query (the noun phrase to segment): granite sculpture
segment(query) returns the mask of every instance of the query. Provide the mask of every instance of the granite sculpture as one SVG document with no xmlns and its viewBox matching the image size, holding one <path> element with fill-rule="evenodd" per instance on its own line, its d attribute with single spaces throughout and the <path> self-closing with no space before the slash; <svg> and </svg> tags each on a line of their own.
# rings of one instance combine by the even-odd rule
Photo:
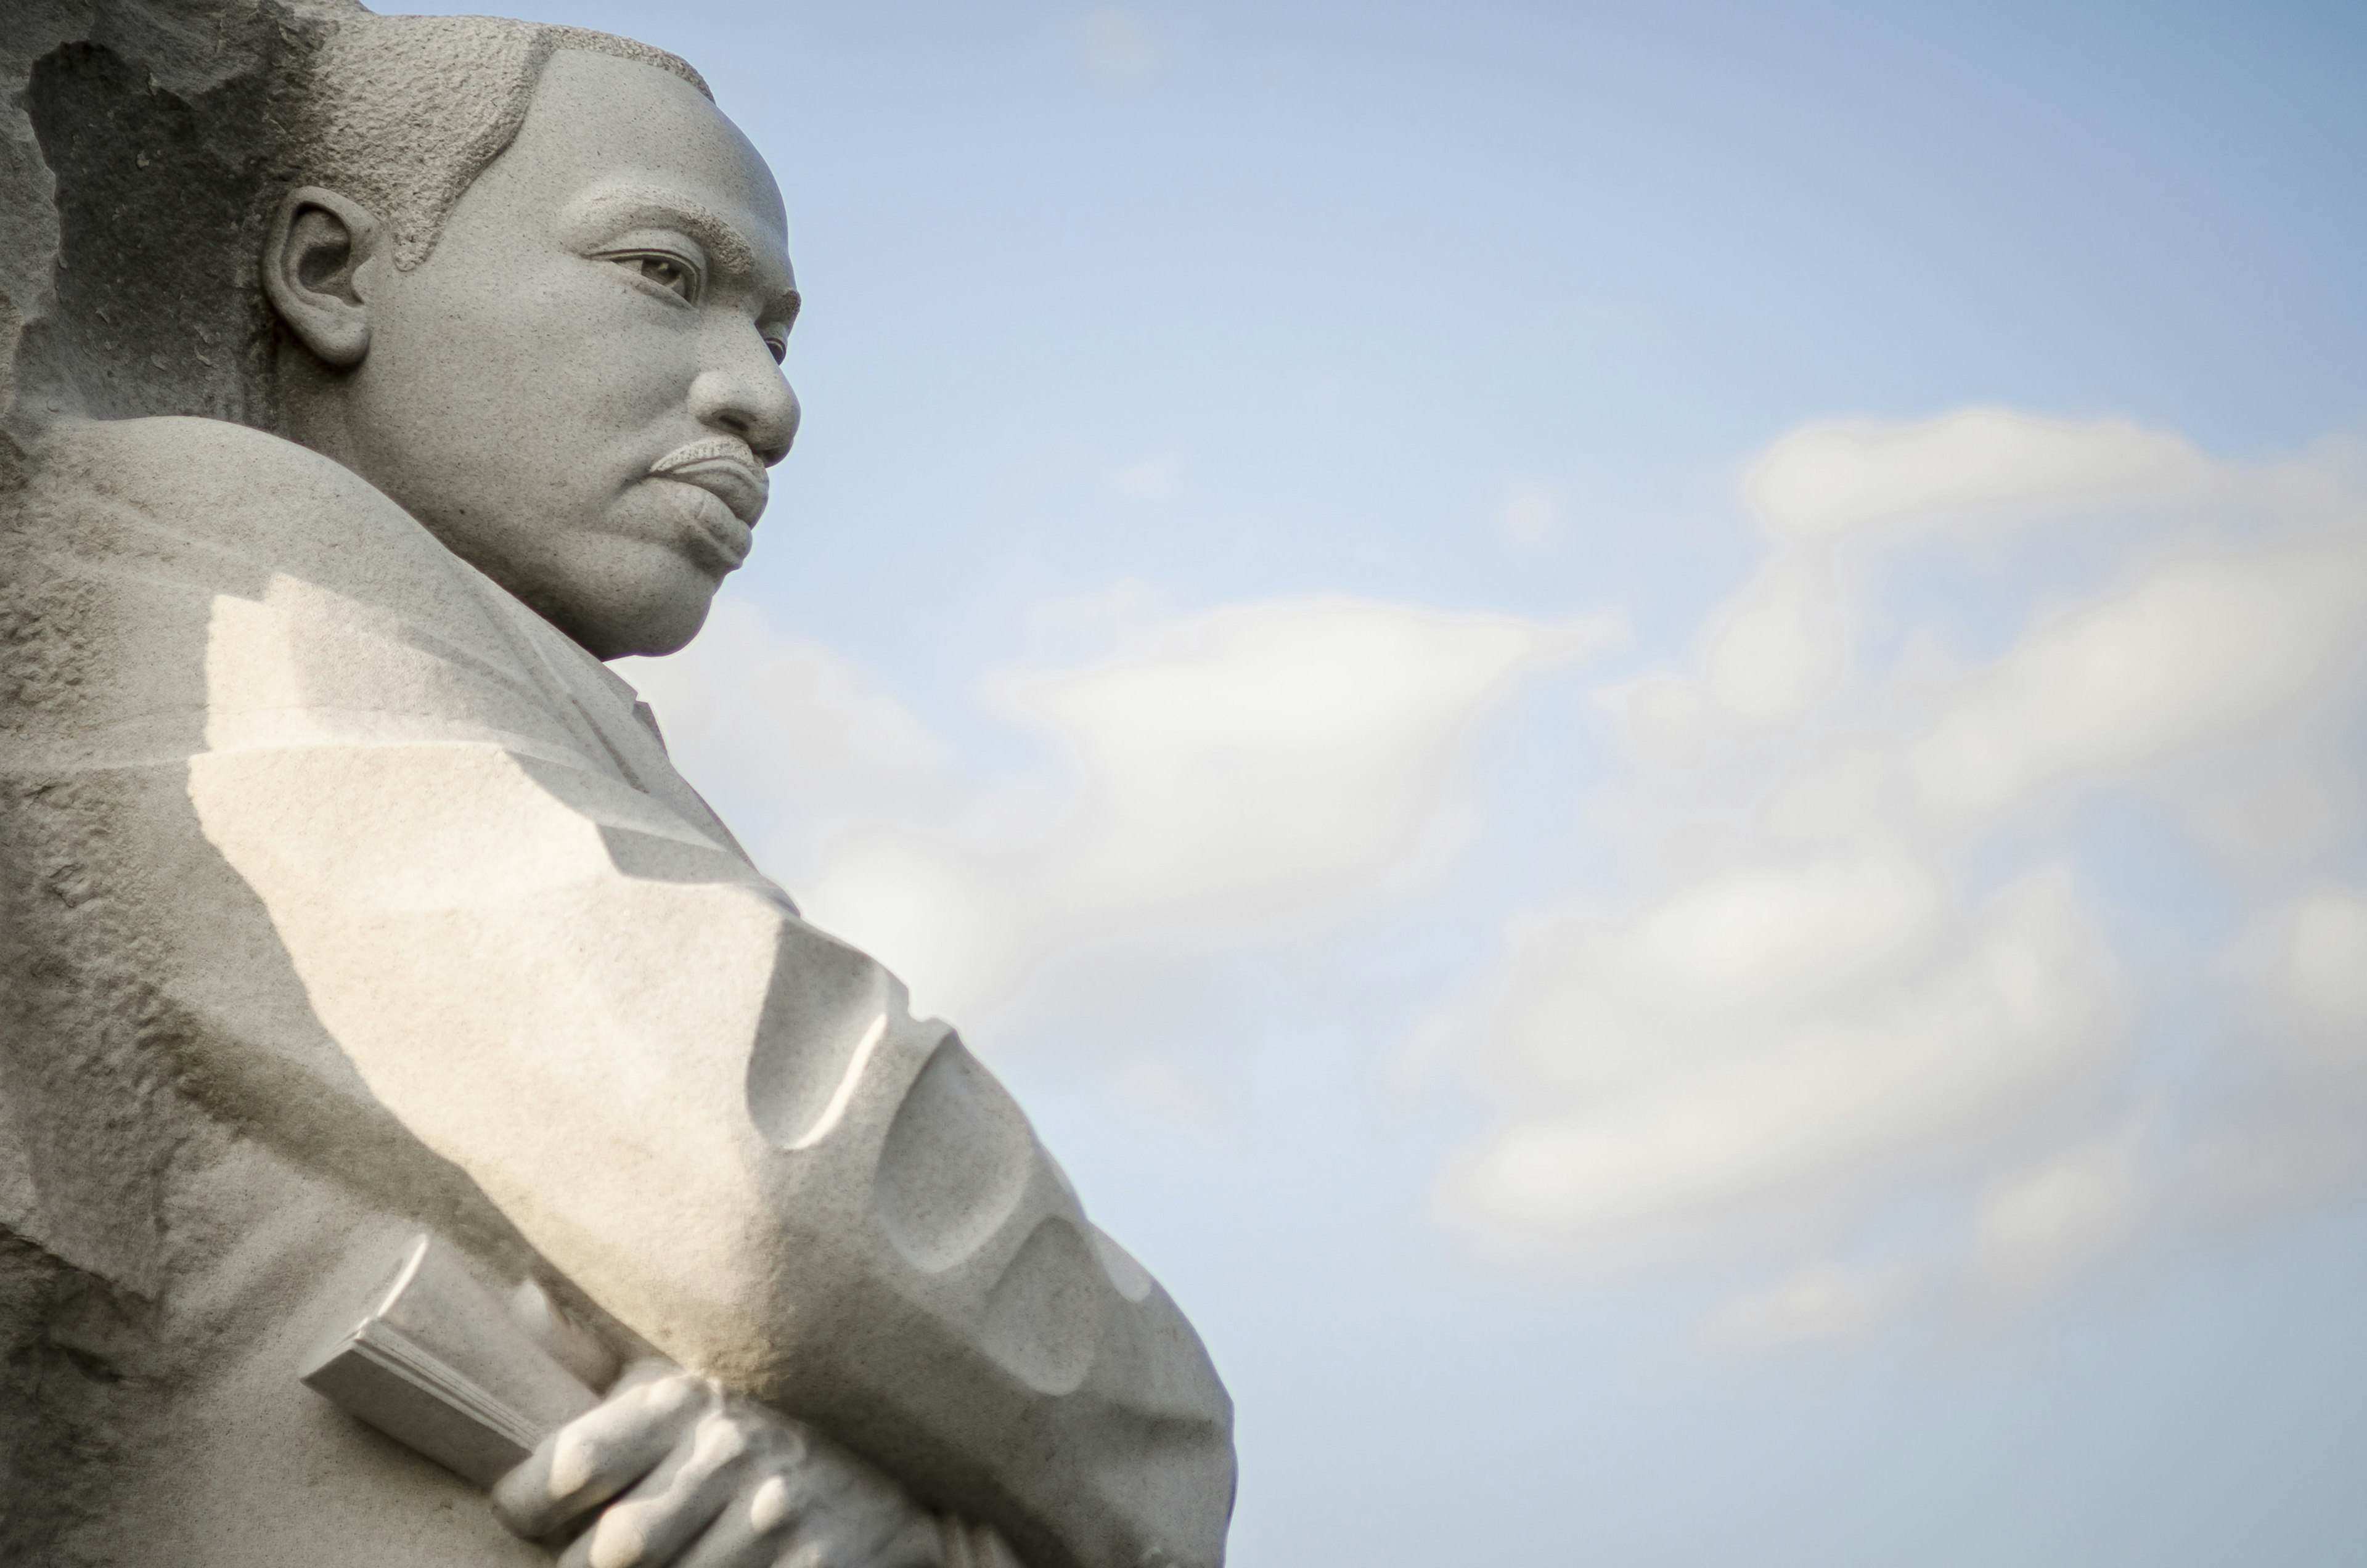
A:
<svg viewBox="0 0 2367 1568">
<path fill-rule="evenodd" d="M 684 62 L 628 39 L 501 19 L 379 17 L 339 0 L 0 0 L 0 1562 L 69 1564 L 773 1564 L 836 1568 L 1216 1568 L 1233 1482 L 1229 1401 L 1193 1329 L 1155 1281 L 1093 1223 L 1006 1090 L 876 962 L 805 922 L 671 766 L 651 714 L 603 660 L 681 648 L 746 552 L 798 413 L 778 364 L 798 304 L 772 175 Z M 391 1258 L 427 1236 L 586 1389 L 515 1467 L 469 1479 L 385 1436 L 296 1381 L 323 1336 L 346 1332 Z"/>
</svg>

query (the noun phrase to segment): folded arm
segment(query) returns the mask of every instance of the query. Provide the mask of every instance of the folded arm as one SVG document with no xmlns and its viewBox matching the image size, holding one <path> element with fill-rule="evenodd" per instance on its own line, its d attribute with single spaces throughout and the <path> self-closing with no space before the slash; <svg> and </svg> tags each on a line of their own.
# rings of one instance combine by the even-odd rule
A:
<svg viewBox="0 0 2367 1568">
<path fill-rule="evenodd" d="M 358 670 L 416 661 L 388 626 L 313 588 L 282 579 L 260 600 L 218 600 L 208 655 L 210 750 L 192 760 L 188 788 L 207 836 L 261 898 L 318 1014 L 375 1096 L 425 1143 L 474 1179 L 543 1255 L 604 1307 L 682 1366 L 807 1421 L 888 1469 L 929 1504 L 994 1522 L 1036 1568 L 1215 1564 L 1230 1495 L 1229 1408 L 1196 1338 L 1162 1291 L 1091 1224 L 1010 1097 L 945 1026 L 911 1018 L 901 986 L 868 957 L 810 927 L 733 850 L 595 756 L 485 725 L 461 699 L 419 700 L 420 681 L 386 682 L 402 700 L 353 690 Z M 341 671 L 334 703 L 304 691 L 331 665 Z"/>
</svg>

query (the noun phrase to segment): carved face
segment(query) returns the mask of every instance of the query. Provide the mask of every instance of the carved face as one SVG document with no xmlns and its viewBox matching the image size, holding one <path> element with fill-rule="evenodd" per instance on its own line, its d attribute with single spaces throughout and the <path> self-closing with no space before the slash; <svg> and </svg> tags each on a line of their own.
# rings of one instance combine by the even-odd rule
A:
<svg viewBox="0 0 2367 1568">
<path fill-rule="evenodd" d="M 599 657 L 673 651 L 697 632 L 719 581 L 743 560 L 766 495 L 766 469 L 789 449 L 798 407 L 777 365 L 797 306 L 779 192 L 752 145 L 683 80 L 641 62 L 562 51 L 548 65 L 515 141 L 462 195 L 429 257 L 406 274 L 381 261 L 364 272 L 369 346 L 345 387 L 344 458 L 453 548 Z"/>
</svg>

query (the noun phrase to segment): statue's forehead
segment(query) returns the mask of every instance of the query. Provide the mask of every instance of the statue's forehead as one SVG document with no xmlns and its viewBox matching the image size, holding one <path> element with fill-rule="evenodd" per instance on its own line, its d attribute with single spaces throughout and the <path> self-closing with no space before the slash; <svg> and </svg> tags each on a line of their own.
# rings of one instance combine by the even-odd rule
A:
<svg viewBox="0 0 2367 1568">
<path fill-rule="evenodd" d="M 769 167 L 746 137 L 697 88 L 663 69 L 640 62 L 571 49 L 555 53 L 542 74 L 515 141 L 502 162 L 511 164 L 513 175 L 561 186 L 549 193 L 571 204 L 597 186 L 671 193 L 691 210 L 723 214 L 743 231 L 748 243 L 774 252 L 786 251 L 786 213 Z"/>
</svg>

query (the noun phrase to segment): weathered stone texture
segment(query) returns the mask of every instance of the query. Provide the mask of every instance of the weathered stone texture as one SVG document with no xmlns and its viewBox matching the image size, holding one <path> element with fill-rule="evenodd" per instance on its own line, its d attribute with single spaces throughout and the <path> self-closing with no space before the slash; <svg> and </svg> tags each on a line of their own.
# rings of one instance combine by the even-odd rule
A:
<svg viewBox="0 0 2367 1568">
<path fill-rule="evenodd" d="M 316 35 L 320 19 L 354 7 L 297 0 L 6 0 L 0 35 L 0 407 L 15 430 L 61 414 L 107 418 L 180 412 L 263 423 L 260 390 L 271 327 L 254 274 L 289 68 Z"/>
</svg>

